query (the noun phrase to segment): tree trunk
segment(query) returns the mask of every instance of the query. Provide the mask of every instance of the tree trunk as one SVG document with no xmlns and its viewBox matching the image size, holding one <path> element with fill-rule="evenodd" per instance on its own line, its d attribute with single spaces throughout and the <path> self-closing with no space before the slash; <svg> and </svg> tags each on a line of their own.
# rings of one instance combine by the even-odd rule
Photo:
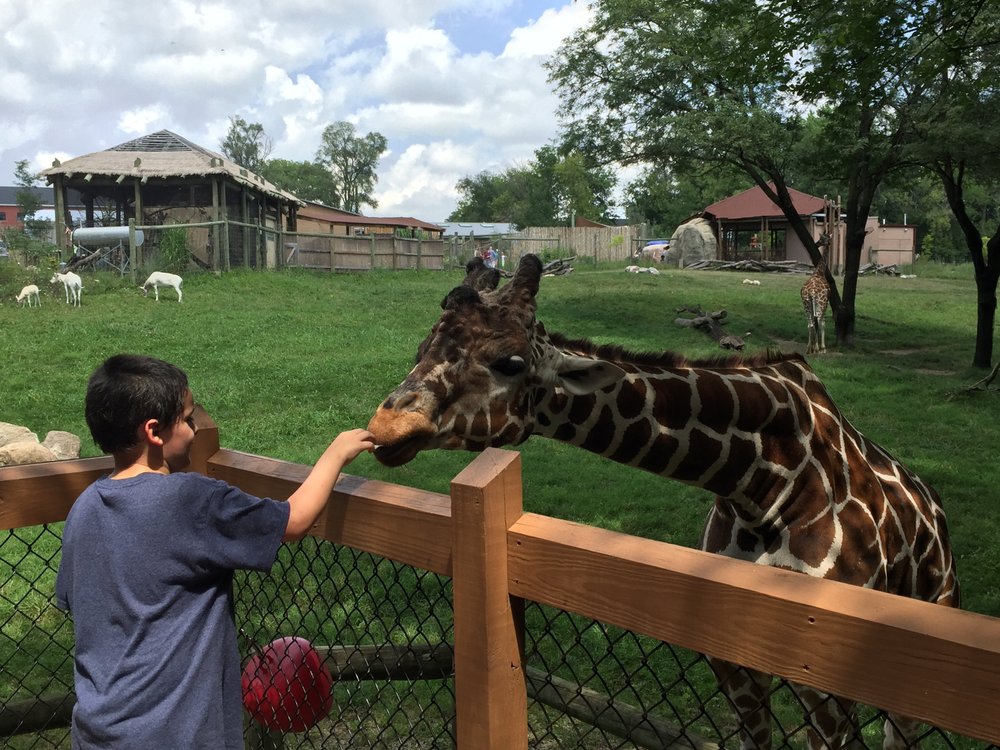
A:
<svg viewBox="0 0 1000 750">
<path fill-rule="evenodd" d="M 963 192 L 964 165 L 948 161 L 938 165 L 936 170 L 941 179 L 949 205 L 966 241 L 974 269 L 977 292 L 977 326 L 972 366 L 979 368 L 989 369 L 992 363 L 993 341 L 997 303 L 997 287 L 1000 280 L 1000 226 L 987 243 L 985 259 L 982 246 L 982 235 L 967 212 Z"/>
<path fill-rule="evenodd" d="M 991 367 L 992 360 L 995 320 L 997 305 L 997 287 L 1000 280 L 1000 226 L 996 231 L 987 244 L 986 262 L 981 264 L 982 268 L 977 267 L 975 276 L 977 288 L 977 327 L 973 366 L 987 369 Z M 982 257 L 981 248 L 978 255 Z"/>
</svg>

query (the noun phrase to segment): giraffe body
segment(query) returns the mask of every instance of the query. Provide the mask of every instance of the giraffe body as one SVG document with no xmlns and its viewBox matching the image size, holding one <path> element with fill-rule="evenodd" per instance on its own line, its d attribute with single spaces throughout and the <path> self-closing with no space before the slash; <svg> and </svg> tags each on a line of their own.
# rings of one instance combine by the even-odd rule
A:
<svg viewBox="0 0 1000 750">
<path fill-rule="evenodd" d="M 825 352 L 825 316 L 828 304 L 830 291 L 829 283 L 826 278 L 826 261 L 821 261 L 816 267 L 813 273 L 806 281 L 801 289 L 800 294 L 807 322 L 808 337 L 807 354 Z"/>
<path fill-rule="evenodd" d="M 937 494 L 878 445 L 864 437 L 842 415 L 809 365 L 798 355 L 733 356 L 694 362 L 674 353 L 640 354 L 548 333 L 534 315 L 541 265 L 534 256 L 526 256 L 509 284 L 494 292 L 499 279 L 472 263 L 464 284 L 445 297 L 443 314 L 419 348 L 417 364 L 369 422 L 377 442 L 376 457 L 388 466 L 405 464 L 420 451 L 433 448 L 477 450 L 521 443 L 533 434 L 569 443 L 621 463 L 703 488 L 717 495 L 700 542 L 703 550 L 951 606 L 958 605 L 958 587 L 943 509 Z M 772 677 L 711 660 L 721 685 L 739 714 L 743 747 L 769 747 L 771 734 L 768 689 Z M 813 746 L 839 747 L 855 726 L 852 704 L 801 687 Z M 903 717 L 886 730 L 886 747 L 901 746 L 914 736 L 914 723 Z"/>
</svg>

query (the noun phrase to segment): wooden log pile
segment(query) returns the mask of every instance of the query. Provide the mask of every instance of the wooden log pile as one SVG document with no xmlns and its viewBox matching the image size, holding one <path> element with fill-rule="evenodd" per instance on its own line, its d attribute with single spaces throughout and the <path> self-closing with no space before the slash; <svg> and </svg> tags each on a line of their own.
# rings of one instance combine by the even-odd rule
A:
<svg viewBox="0 0 1000 750">
<path fill-rule="evenodd" d="M 873 274 L 877 275 L 879 274 L 895 276 L 901 276 L 900 272 L 898 268 L 895 264 L 887 265 L 883 265 L 876 263 L 869 263 L 859 267 L 859 275 Z"/>
<path fill-rule="evenodd" d="M 735 261 L 713 260 L 702 260 L 685 266 L 685 270 L 716 270 L 769 273 L 787 273 L 810 274 L 814 271 L 814 267 L 810 264 L 797 261 L 771 261 L 747 259 Z"/>
<path fill-rule="evenodd" d="M 575 260 L 575 256 L 553 260 L 543 265 L 542 276 L 556 276 L 568 274 L 572 272 L 573 268 L 571 264 Z"/>
</svg>

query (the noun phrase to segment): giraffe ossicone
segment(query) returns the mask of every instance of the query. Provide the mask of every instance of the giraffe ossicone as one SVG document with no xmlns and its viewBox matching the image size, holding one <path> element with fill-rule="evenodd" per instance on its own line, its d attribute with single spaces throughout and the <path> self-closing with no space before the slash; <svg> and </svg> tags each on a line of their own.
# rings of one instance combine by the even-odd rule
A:
<svg viewBox="0 0 1000 750">
<path fill-rule="evenodd" d="M 477 450 L 520 444 L 534 434 L 572 444 L 620 463 L 703 488 L 716 495 L 699 545 L 706 551 L 951 606 L 958 606 L 958 583 L 943 510 L 936 492 L 882 448 L 855 429 L 839 410 L 808 363 L 799 355 L 728 356 L 694 362 L 672 352 L 640 353 L 548 332 L 535 315 L 542 265 L 535 255 L 523 257 L 509 283 L 499 287 L 499 274 L 472 261 L 464 282 L 444 297 L 441 316 L 417 350 L 417 362 L 403 381 L 382 403 L 368 425 L 377 440 L 376 458 L 388 466 L 403 465 L 428 448 Z M 721 685 L 739 717 L 742 747 L 768 748 L 771 736 L 770 677 L 711 659 Z M 809 743 L 815 747 L 840 747 L 848 737 L 858 737 L 853 704 L 798 686 L 807 715 Z M 885 748 L 902 747 L 916 737 L 916 722 L 894 716 L 885 729 Z"/>
</svg>

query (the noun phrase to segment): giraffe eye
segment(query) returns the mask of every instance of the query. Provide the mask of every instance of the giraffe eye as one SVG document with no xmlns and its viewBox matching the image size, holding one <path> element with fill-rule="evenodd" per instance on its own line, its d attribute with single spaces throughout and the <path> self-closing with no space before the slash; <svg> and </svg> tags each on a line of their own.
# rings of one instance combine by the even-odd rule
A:
<svg viewBox="0 0 1000 750">
<path fill-rule="evenodd" d="M 493 362 L 489 367 L 494 371 L 506 376 L 515 376 L 525 371 L 526 367 L 526 363 L 522 357 L 516 355 L 514 356 L 501 358 Z"/>
</svg>

